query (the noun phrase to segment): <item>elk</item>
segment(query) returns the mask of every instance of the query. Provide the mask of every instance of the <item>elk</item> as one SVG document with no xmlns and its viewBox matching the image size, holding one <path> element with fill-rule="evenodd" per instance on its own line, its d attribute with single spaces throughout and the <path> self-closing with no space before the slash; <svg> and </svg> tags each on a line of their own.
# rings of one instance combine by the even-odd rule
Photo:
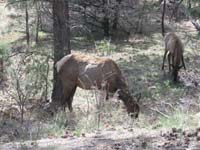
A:
<svg viewBox="0 0 200 150">
<path fill-rule="evenodd" d="M 164 70 L 164 65 L 167 53 L 168 55 L 168 60 L 169 68 L 169 72 L 171 72 L 171 65 L 172 67 L 172 73 L 173 79 L 176 83 L 178 75 L 178 72 L 183 66 L 186 71 L 185 62 L 184 64 L 184 59 L 183 55 L 184 49 L 183 45 L 179 37 L 174 33 L 167 33 L 164 39 L 165 43 L 165 51 L 163 59 L 162 70 Z M 170 60 L 171 61 L 172 59 L 172 64 L 171 64 Z"/>
<path fill-rule="evenodd" d="M 95 87 L 99 90 L 104 89 L 102 88 L 106 89 L 106 96 L 108 99 L 108 93 L 113 93 L 118 92 L 118 98 L 122 100 L 127 110 L 128 114 L 131 114 L 131 117 L 137 118 L 139 113 L 139 106 L 137 102 L 130 92 L 123 76 L 122 73 L 116 63 L 112 60 L 108 58 L 104 58 L 89 56 L 81 54 L 69 54 L 57 62 L 56 65 L 57 72 L 62 84 L 63 88 L 64 101 L 61 105 L 64 107 L 68 106 L 69 111 L 73 111 L 72 105 L 73 97 L 75 93 L 77 87 L 88 90 L 92 90 L 94 86 Z"/>
</svg>

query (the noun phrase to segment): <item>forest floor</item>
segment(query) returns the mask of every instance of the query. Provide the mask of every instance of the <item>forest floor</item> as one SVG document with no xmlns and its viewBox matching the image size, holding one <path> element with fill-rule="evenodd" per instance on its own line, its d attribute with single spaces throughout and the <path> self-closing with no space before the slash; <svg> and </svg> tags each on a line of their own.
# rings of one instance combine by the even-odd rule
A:
<svg viewBox="0 0 200 150">
<path fill-rule="evenodd" d="M 109 129 L 106 131 L 96 131 L 96 133 L 88 134 L 83 135 L 85 136 L 78 137 L 70 136 L 63 138 L 53 138 L 45 139 L 34 141 L 29 141 L 17 143 L 7 143 L 0 147 L 3 150 L 20 150 L 24 149 L 31 150 L 141 150 L 143 149 L 150 150 L 200 150 L 200 138 L 196 134 L 200 132 L 194 131 L 193 132 L 177 130 L 175 128 L 171 131 L 152 131 L 140 129 L 133 129 L 129 131 L 127 130 L 116 131 L 115 129 Z"/>
<path fill-rule="evenodd" d="M 196 150 L 200 149 L 200 121 L 199 107 L 200 89 L 200 64 L 199 49 L 191 49 L 189 42 L 185 49 L 185 61 L 187 70 L 181 70 L 179 76 L 179 81 L 176 85 L 172 82 L 166 66 L 166 71 L 161 71 L 161 65 L 163 52 L 163 48 L 161 39 L 161 35 L 156 34 L 150 37 L 140 36 L 128 43 L 124 41 L 117 45 L 117 50 L 110 55 L 105 57 L 109 57 L 113 59 L 117 62 L 124 73 L 131 90 L 134 93 L 142 92 L 142 97 L 140 102 L 141 110 L 140 115 L 138 120 L 131 120 L 127 115 L 122 103 L 113 98 L 104 102 L 104 106 L 98 110 L 96 104 L 96 91 L 86 91 L 78 89 L 75 95 L 73 104 L 74 108 L 74 113 L 59 114 L 54 118 L 49 117 L 37 106 L 38 102 L 27 102 L 24 125 L 20 125 L 19 111 L 15 101 L 10 100 L 9 96 L 2 92 L 0 103 L 2 108 L 1 117 L 7 117 L 7 120 L 3 119 L 0 125 L 0 138 L 1 140 L 0 149 L 7 150 L 35 149 L 47 150 L 51 149 L 60 150 L 77 150 L 81 149 L 86 150 L 139 150 L 143 149 L 154 150 Z M 98 50 L 95 54 L 93 49 L 88 51 L 82 50 L 75 53 L 86 53 L 89 55 L 103 55 Z M 185 35 L 180 33 L 181 37 Z"/>
<path fill-rule="evenodd" d="M 81 39 L 72 40 L 72 45 L 73 53 L 85 53 L 89 55 L 109 57 L 116 61 L 125 75 L 128 84 L 133 94 L 141 93 L 142 97 L 140 103 L 141 110 L 139 119 L 133 120 L 127 115 L 122 103 L 113 98 L 108 101 L 105 101 L 103 107 L 97 110 L 97 96 L 96 91 L 86 91 L 78 89 L 75 95 L 73 105 L 74 109 L 74 113 L 58 113 L 55 117 L 51 117 L 43 111 L 35 98 L 27 102 L 25 114 L 24 123 L 20 125 L 20 115 L 18 106 L 15 100 L 6 92 L 13 89 L 13 84 L 0 91 L 0 149 L 5 150 L 88 150 L 139 150 L 143 149 L 150 150 L 200 150 L 200 107 L 199 103 L 200 97 L 200 43 L 196 32 L 189 21 L 178 23 L 176 28 L 180 29 L 177 33 L 181 38 L 185 46 L 185 61 L 187 70 L 181 70 L 179 76 L 179 81 L 176 85 L 172 81 L 168 72 L 167 61 L 165 71 L 161 70 L 162 59 L 164 54 L 163 39 L 160 33 L 153 33 L 150 35 L 139 35 L 135 34 L 126 41 L 115 42 L 111 43 L 115 48 L 108 56 L 106 51 L 100 51 L 89 41 Z M 0 30 L 1 36 L 1 42 L 12 42 L 21 38 L 21 34 L 17 33 L 7 34 Z M 49 48 L 50 42 L 49 41 L 37 49 L 40 50 L 44 47 Z M 8 25 L 8 20 L 1 24 L 0 29 Z M 0 20 L 4 20 L 6 16 L 1 16 Z M 11 48 L 17 49 L 15 45 Z"/>
</svg>

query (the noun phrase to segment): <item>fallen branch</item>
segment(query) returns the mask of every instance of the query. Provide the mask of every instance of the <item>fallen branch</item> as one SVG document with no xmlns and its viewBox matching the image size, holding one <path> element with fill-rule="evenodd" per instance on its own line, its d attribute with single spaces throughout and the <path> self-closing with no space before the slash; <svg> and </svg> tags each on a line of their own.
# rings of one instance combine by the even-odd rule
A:
<svg viewBox="0 0 200 150">
<path fill-rule="evenodd" d="M 165 114 L 157 109 L 149 108 L 152 110 L 159 113 L 160 114 L 166 118 L 169 119 L 169 116 Z"/>
<path fill-rule="evenodd" d="M 172 106 L 172 104 L 165 102 L 163 102 L 164 104 L 170 106 L 173 110 L 177 110 Z"/>
</svg>

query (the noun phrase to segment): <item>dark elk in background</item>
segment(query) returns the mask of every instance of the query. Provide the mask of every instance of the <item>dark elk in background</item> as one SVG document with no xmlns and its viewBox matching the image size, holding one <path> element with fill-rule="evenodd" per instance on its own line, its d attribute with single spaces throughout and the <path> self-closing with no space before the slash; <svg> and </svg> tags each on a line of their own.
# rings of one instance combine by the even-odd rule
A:
<svg viewBox="0 0 200 150">
<path fill-rule="evenodd" d="M 186 69 L 184 61 L 183 52 L 184 52 L 184 48 L 182 43 L 179 37 L 174 33 L 167 33 L 164 40 L 165 42 L 165 51 L 163 59 L 162 70 L 164 70 L 164 64 L 166 57 L 167 53 L 168 55 L 169 71 L 170 72 L 171 72 L 171 68 L 172 66 L 172 70 L 173 80 L 177 82 L 178 72 L 183 66 L 185 70 Z M 171 62 L 172 60 L 172 64 Z"/>
</svg>

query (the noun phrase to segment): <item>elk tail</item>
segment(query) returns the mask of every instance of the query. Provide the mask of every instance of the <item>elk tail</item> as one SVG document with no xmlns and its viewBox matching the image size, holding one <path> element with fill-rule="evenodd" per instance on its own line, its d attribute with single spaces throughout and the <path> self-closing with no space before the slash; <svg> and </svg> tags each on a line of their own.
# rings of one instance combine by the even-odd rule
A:
<svg viewBox="0 0 200 150">
<path fill-rule="evenodd" d="M 68 62 L 73 55 L 71 54 L 68 55 L 60 59 L 55 65 L 57 72 L 58 74 L 62 69 L 63 65 Z"/>
</svg>

